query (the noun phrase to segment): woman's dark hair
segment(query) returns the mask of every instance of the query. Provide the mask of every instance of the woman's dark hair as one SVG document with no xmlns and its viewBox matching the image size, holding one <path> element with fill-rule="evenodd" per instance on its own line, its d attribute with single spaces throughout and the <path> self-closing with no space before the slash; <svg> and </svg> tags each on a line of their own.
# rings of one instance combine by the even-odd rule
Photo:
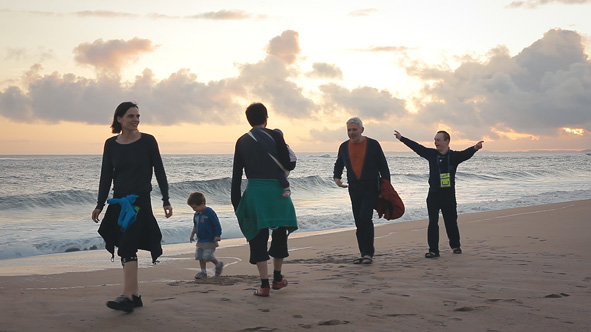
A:
<svg viewBox="0 0 591 332">
<path fill-rule="evenodd" d="M 137 104 L 136 104 L 132 102 L 122 102 L 116 109 L 114 114 L 113 121 L 111 127 L 112 129 L 112 133 L 120 133 L 122 129 L 121 125 L 117 120 L 118 117 L 123 117 L 127 111 L 131 108 L 138 108 Z"/>
<path fill-rule="evenodd" d="M 253 103 L 248 106 L 245 113 L 248 121 L 253 128 L 254 126 L 264 124 L 268 117 L 267 110 L 265 106 L 261 103 Z"/>
</svg>

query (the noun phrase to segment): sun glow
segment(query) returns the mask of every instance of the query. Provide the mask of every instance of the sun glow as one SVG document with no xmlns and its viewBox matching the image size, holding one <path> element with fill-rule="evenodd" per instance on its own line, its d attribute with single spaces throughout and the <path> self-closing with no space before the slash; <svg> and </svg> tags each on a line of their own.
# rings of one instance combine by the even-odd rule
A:
<svg viewBox="0 0 591 332">
<path fill-rule="evenodd" d="M 578 136 L 584 135 L 585 131 L 584 129 L 580 128 L 570 128 L 564 127 L 566 128 L 562 128 L 565 132 L 574 134 L 575 135 L 580 135 Z"/>
<path fill-rule="evenodd" d="M 521 139 L 528 138 L 532 140 L 539 140 L 539 137 L 533 134 L 516 132 L 512 129 L 508 128 L 507 130 L 500 130 L 495 128 L 491 128 L 491 131 L 497 134 L 502 137 L 505 137 L 511 140 L 516 140 Z"/>
</svg>

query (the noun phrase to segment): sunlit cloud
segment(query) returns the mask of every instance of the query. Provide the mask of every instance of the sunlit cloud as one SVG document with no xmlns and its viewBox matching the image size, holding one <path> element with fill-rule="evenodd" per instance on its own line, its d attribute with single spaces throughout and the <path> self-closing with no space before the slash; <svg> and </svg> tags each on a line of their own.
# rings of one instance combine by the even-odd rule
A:
<svg viewBox="0 0 591 332">
<path fill-rule="evenodd" d="M 94 67 L 97 75 L 90 78 L 68 73 L 43 74 L 41 64 L 33 64 L 20 78 L 20 82 L 7 84 L 0 92 L 0 116 L 19 122 L 38 122 L 57 123 L 64 121 L 99 124 L 108 123 L 110 110 L 124 99 L 139 102 L 144 123 L 172 125 L 181 123 L 231 125 L 243 120 L 243 109 L 249 102 L 262 101 L 275 115 L 310 126 L 329 126 L 328 130 L 309 131 L 319 141 L 343 138 L 343 126 L 333 132 L 335 121 L 344 123 L 351 116 L 360 116 L 373 132 L 391 140 L 393 127 L 410 137 L 429 141 L 437 129 L 449 128 L 456 140 L 476 141 L 485 137 L 527 141 L 555 136 L 558 131 L 568 133 L 562 127 L 574 130 L 569 136 L 580 136 L 576 130 L 591 131 L 589 108 L 591 101 L 591 64 L 584 51 L 581 36 L 574 31 L 552 30 L 514 56 L 510 55 L 506 47 L 496 47 L 481 58 L 464 57 L 456 69 L 443 64 L 429 65 L 403 55 L 401 63 L 407 74 L 426 83 L 411 98 L 398 96 L 395 92 L 370 86 L 347 87 L 340 80 L 348 74 L 335 63 L 315 62 L 305 69 L 297 31 L 286 30 L 271 37 L 259 61 L 236 64 L 236 75 L 207 82 L 199 82 L 197 73 L 183 67 L 164 78 L 157 78 L 149 67 L 130 81 L 122 81 L 119 71 L 145 53 L 159 51 L 150 40 L 137 38 L 129 40 L 99 40 L 78 45 L 74 53 L 76 62 Z"/>
<path fill-rule="evenodd" d="M 365 9 L 361 9 L 353 11 L 348 14 L 348 16 L 357 17 L 369 16 L 370 15 L 378 11 L 377 10 L 376 8 L 367 8 Z"/>
<path fill-rule="evenodd" d="M 282 60 L 285 64 L 289 65 L 293 64 L 296 60 L 298 55 L 301 51 L 299 44 L 299 35 L 296 31 L 290 30 L 286 30 L 279 36 L 275 37 L 271 40 L 267 46 L 267 54 L 273 55 Z"/>
<path fill-rule="evenodd" d="M 372 47 L 361 49 L 350 49 L 350 51 L 359 52 L 368 52 L 372 53 L 385 52 L 405 52 L 412 49 L 406 46 L 375 46 L 377 47 Z"/>
<path fill-rule="evenodd" d="M 224 20 L 238 20 L 249 19 L 253 17 L 254 15 L 241 10 L 222 10 L 214 12 L 207 12 L 194 15 L 188 16 L 188 18 L 199 19 Z"/>
<path fill-rule="evenodd" d="M 137 37 L 130 40 L 112 40 L 104 41 L 101 39 L 96 40 L 92 43 L 84 43 L 74 48 L 75 59 L 78 63 L 91 65 L 96 68 L 98 72 L 105 71 L 116 75 L 120 72 L 121 67 L 128 63 L 136 61 L 141 54 L 154 51 L 158 46 L 153 45 L 150 40 L 138 38 Z"/>
<path fill-rule="evenodd" d="M 174 16 L 158 13 L 151 13 L 147 15 L 148 18 L 155 19 L 179 19 L 183 17 L 179 16 Z"/>
<path fill-rule="evenodd" d="M 483 135 L 481 128 L 502 125 L 512 128 L 516 132 L 534 136 L 554 134 L 558 128 L 579 126 L 587 129 L 591 128 L 591 119 L 589 115 L 589 106 L 591 102 L 591 87 L 588 83 L 591 79 L 591 63 L 585 53 L 581 36 L 574 31 L 562 30 L 549 30 L 542 38 L 524 49 L 515 56 L 511 56 L 506 48 L 495 48 L 484 60 L 468 59 L 454 69 L 441 66 L 431 66 L 410 60 L 406 66 L 407 74 L 432 83 L 424 85 L 415 102 L 417 110 L 417 118 L 424 122 L 443 121 L 451 125 L 464 127 L 463 131 L 472 136 Z"/>
<path fill-rule="evenodd" d="M 510 8 L 519 8 L 534 9 L 540 6 L 542 6 L 556 3 L 559 4 L 572 5 L 587 4 L 591 3 L 591 0 L 526 0 L 522 1 L 514 1 L 505 7 Z"/>
<path fill-rule="evenodd" d="M 74 15 L 82 17 L 92 17 L 111 18 L 115 18 L 119 17 L 123 18 L 127 18 L 140 17 L 136 14 L 128 13 L 111 11 L 105 10 L 89 10 L 85 11 L 79 11 L 74 13 Z"/>
<path fill-rule="evenodd" d="M 46 11 L 26 11 L 16 10 L 4 9 L 0 9 L 0 13 L 16 14 L 21 13 L 25 13 L 35 15 L 51 17 L 57 17 L 65 15 L 63 13 L 59 13 Z"/>
<path fill-rule="evenodd" d="M 585 130 L 581 128 L 562 128 L 565 132 L 570 133 L 572 134 L 581 136 L 585 134 Z"/>
<path fill-rule="evenodd" d="M 312 78 L 314 78 L 342 79 L 343 78 L 343 74 L 341 70 L 337 65 L 325 63 L 320 63 L 318 62 L 312 64 L 313 70 L 305 75 Z"/>
<path fill-rule="evenodd" d="M 523 133 L 517 132 L 510 128 L 505 128 L 501 129 L 495 128 L 491 128 L 491 132 L 495 133 L 499 137 L 503 138 L 507 138 L 511 140 L 526 139 L 535 140 L 539 140 L 540 138 L 541 137 L 531 134 L 527 133 Z"/>
</svg>

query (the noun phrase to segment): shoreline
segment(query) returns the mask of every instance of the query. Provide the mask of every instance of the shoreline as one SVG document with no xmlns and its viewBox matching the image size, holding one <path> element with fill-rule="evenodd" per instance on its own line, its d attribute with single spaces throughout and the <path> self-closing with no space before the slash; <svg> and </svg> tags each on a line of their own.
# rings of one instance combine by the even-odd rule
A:
<svg viewBox="0 0 591 332">
<path fill-rule="evenodd" d="M 94 250 L 85 250 L 70 252 L 56 253 L 5 259 L 0 260 L 0 277 L 10 276 L 43 275 L 97 271 L 120 268 L 117 255 L 112 263 L 110 259 L 110 255 L 104 248 Z M 177 243 L 163 245 L 163 255 L 159 257 L 157 265 L 180 256 L 193 255 L 195 248 L 195 243 Z M 314 236 L 320 236 L 343 232 L 355 231 L 355 226 L 323 230 L 297 231 L 290 235 L 290 239 L 304 238 Z M 591 201 L 591 200 L 581 200 L 502 209 L 498 210 L 487 210 L 480 212 L 458 213 L 458 224 L 462 223 L 462 217 L 477 214 L 499 212 L 516 210 L 558 204 Z M 217 251 L 238 246 L 247 246 L 248 244 L 243 237 L 225 239 L 221 241 Z M 419 219 L 415 220 L 395 221 L 381 224 L 375 224 L 375 228 L 390 227 L 394 225 L 412 223 L 422 223 L 425 234 L 425 247 L 426 245 L 426 235 L 427 219 Z M 141 250 L 137 252 L 141 268 L 155 267 L 151 262 L 151 257 L 149 252 Z M 446 238 L 443 221 L 440 213 L 440 246 Z"/>
<path fill-rule="evenodd" d="M 0 277 L 0 325 L 4 331 L 104 331 L 108 330 L 189 331 L 199 324 L 200 329 L 223 331 L 393 331 L 448 331 L 461 332 L 484 331 L 588 331 L 591 324 L 587 306 L 591 303 L 591 268 L 586 249 L 591 229 L 588 219 L 591 211 L 591 200 L 586 200 L 459 215 L 463 255 L 451 254 L 442 224 L 440 242 L 441 258 L 426 260 L 426 219 L 376 226 L 375 239 L 376 253 L 374 265 L 353 265 L 352 260 L 358 253 L 353 229 L 343 231 L 290 238 L 290 257 L 285 260 L 282 271 L 289 282 L 288 287 L 271 293 L 270 298 L 259 298 L 251 294 L 259 286 L 255 267 L 248 263 L 248 248 L 244 245 L 219 247 L 215 256 L 226 263 L 222 276 L 198 280 L 192 279 L 199 267 L 191 252 L 170 256 L 159 264 L 139 269 L 140 291 L 145 306 L 129 314 L 107 309 L 105 302 L 119 296 L 122 286 L 120 263 L 110 263 L 105 250 L 102 260 L 118 268 L 94 271 Z M 208 264 L 208 272 L 213 276 L 213 264 Z"/>
<path fill-rule="evenodd" d="M 113 269 L 121 269 L 117 255 L 112 263 L 110 259 L 110 253 L 104 249 L 96 249 L 62 253 L 57 253 L 16 258 L 12 258 L 0 260 L 0 277 L 4 277 L 34 275 L 50 275 L 68 273 L 89 272 Z M 159 257 L 157 265 L 151 264 L 151 258 L 150 253 L 144 250 L 137 251 L 140 264 L 139 269 L 154 267 L 179 257 L 194 254 L 195 248 L 195 242 L 191 243 L 180 243 L 163 245 L 163 255 Z M 349 231 L 354 230 L 354 227 L 317 231 L 297 232 L 297 231 L 290 235 L 290 239 L 303 238 Z M 232 238 L 222 240 L 216 252 L 228 248 L 247 246 L 248 244 L 244 238 Z"/>
</svg>

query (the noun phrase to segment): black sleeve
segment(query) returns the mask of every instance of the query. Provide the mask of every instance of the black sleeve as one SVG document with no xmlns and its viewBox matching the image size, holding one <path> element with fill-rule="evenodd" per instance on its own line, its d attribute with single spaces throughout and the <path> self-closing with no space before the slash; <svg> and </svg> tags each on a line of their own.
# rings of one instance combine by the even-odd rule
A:
<svg viewBox="0 0 591 332">
<path fill-rule="evenodd" d="M 345 165 L 344 161 L 344 157 L 343 154 L 345 153 L 343 144 L 341 144 L 338 151 L 337 158 L 336 163 L 335 161 L 333 172 L 333 179 L 341 179 L 342 177 L 343 170 Z"/>
<path fill-rule="evenodd" d="M 456 164 L 460 164 L 460 163 L 469 159 L 478 151 L 472 146 L 462 151 L 457 152 L 455 156 L 456 160 Z"/>
<path fill-rule="evenodd" d="M 109 140 L 106 140 L 104 146 L 102 159 L 101 172 L 100 176 L 99 185 L 98 195 L 96 209 L 102 210 L 108 197 L 112 182 L 114 173 L 113 166 L 111 159 L 111 150 Z"/>
<path fill-rule="evenodd" d="M 405 137 L 401 137 L 400 141 L 406 145 L 410 148 L 421 157 L 428 159 L 428 153 L 429 149 L 422 145 L 416 142 Z"/>
<path fill-rule="evenodd" d="M 166 175 L 159 149 L 156 139 L 152 136 L 149 144 L 150 158 L 152 162 L 158 185 L 162 194 L 163 206 L 170 206 L 169 197 L 169 189 Z"/>
<path fill-rule="evenodd" d="M 242 193 L 241 192 L 241 186 L 244 164 L 244 162 L 241 157 L 238 150 L 238 146 L 240 139 L 236 142 L 233 163 L 232 177 L 231 184 L 231 201 L 235 211 L 240 203 Z"/>
<path fill-rule="evenodd" d="M 385 155 L 382 149 L 380 144 L 376 141 L 377 148 L 378 152 L 379 163 L 378 164 L 378 168 L 380 175 L 381 178 L 384 178 L 390 181 L 390 172 Z"/>
</svg>

